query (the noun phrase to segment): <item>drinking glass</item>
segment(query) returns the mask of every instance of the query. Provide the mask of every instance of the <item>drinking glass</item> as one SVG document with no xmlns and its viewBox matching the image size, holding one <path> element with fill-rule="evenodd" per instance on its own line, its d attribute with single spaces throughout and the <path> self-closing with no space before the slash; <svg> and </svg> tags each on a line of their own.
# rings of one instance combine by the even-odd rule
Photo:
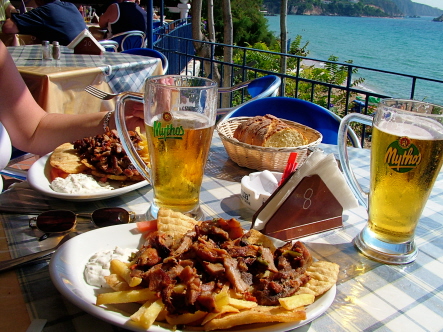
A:
<svg viewBox="0 0 443 332">
<path fill-rule="evenodd" d="M 375 260 L 390 264 L 406 264 L 415 260 L 418 253 L 414 240 L 414 234 L 421 215 L 443 162 L 443 107 L 421 101 L 398 99 L 385 99 L 380 102 L 373 117 L 356 113 L 349 114 L 343 118 L 340 128 L 338 143 L 340 161 L 343 167 L 344 174 L 351 188 L 359 200 L 368 210 L 368 223 L 354 240 L 356 247 L 365 255 Z M 370 186 L 368 194 L 363 191 L 356 179 L 349 165 L 346 142 L 347 128 L 352 121 L 372 126 L 370 173 Z"/>
<path fill-rule="evenodd" d="M 200 189 L 211 142 L 216 118 L 217 86 L 216 82 L 205 78 L 189 76 L 169 75 L 151 77 L 146 80 L 143 98 L 130 92 L 123 95 L 117 103 L 116 122 L 119 135 L 123 145 L 130 159 L 141 175 L 150 182 L 153 188 L 154 199 L 148 212 L 149 216 L 155 219 L 159 208 L 164 207 L 187 214 L 200 221 L 203 217 L 199 202 Z M 150 167 L 146 166 L 133 147 L 126 127 L 124 113 L 125 102 L 130 99 L 144 102 L 144 116 L 150 161 Z"/>
<path fill-rule="evenodd" d="M 96 10 L 91 7 L 93 6 L 84 6 L 84 19 L 86 23 L 90 23 L 92 18 L 95 11 Z"/>
</svg>

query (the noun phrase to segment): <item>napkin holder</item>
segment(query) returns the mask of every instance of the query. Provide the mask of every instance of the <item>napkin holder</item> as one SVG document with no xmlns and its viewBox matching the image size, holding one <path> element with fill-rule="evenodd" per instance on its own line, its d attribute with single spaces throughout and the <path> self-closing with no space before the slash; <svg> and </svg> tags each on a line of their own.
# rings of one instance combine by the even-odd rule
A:
<svg viewBox="0 0 443 332">
<path fill-rule="evenodd" d="M 74 39 L 67 47 L 74 50 L 74 54 L 85 54 L 98 55 L 102 55 L 106 52 L 105 48 L 101 45 L 89 31 L 88 29 L 84 29 L 82 32 L 77 35 Z"/>
<path fill-rule="evenodd" d="M 322 232 L 343 227 L 342 213 L 346 209 L 357 207 L 358 203 L 348 186 L 340 171 L 333 155 L 325 156 L 321 151 L 315 156 L 310 162 L 311 154 L 304 164 L 285 181 L 254 214 L 251 227 L 269 236 L 280 240 L 287 241 Z"/>
</svg>

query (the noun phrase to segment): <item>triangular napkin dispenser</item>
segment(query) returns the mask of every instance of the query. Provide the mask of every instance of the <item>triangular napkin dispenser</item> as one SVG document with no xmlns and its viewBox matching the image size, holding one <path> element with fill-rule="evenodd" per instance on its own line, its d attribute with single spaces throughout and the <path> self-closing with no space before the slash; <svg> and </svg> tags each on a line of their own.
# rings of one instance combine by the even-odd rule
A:
<svg viewBox="0 0 443 332">
<path fill-rule="evenodd" d="M 271 237 L 282 240 L 287 241 L 322 232 L 342 227 L 342 218 L 343 210 L 357 207 L 358 203 L 340 171 L 333 155 L 327 155 L 320 151 L 314 151 L 307 159 L 270 197 L 254 214 L 251 227 Z"/>
<path fill-rule="evenodd" d="M 85 29 L 77 35 L 74 39 L 67 47 L 74 50 L 74 54 L 83 54 L 102 55 L 106 51 L 104 47 L 98 42 L 88 29 Z"/>
</svg>

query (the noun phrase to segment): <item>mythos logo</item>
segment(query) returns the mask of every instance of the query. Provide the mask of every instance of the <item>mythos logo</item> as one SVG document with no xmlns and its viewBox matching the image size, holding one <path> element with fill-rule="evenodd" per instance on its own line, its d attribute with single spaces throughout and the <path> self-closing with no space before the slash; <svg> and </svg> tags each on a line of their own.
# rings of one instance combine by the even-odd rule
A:
<svg viewBox="0 0 443 332">
<path fill-rule="evenodd" d="M 399 173 L 405 173 L 410 171 L 418 166 L 421 162 L 422 156 L 419 150 L 416 145 L 414 145 L 408 137 L 402 137 L 396 141 L 392 142 L 388 147 L 385 156 L 385 163 L 387 163 L 391 169 Z"/>
<path fill-rule="evenodd" d="M 154 121 L 153 130 L 154 137 L 155 137 L 162 140 L 171 139 L 182 139 L 183 136 L 185 132 L 182 126 L 180 126 L 174 127 L 173 124 L 167 124 L 163 126 L 161 121 Z M 169 112 L 165 112 L 162 117 L 164 121 L 168 122 L 172 120 L 172 116 Z"/>
</svg>

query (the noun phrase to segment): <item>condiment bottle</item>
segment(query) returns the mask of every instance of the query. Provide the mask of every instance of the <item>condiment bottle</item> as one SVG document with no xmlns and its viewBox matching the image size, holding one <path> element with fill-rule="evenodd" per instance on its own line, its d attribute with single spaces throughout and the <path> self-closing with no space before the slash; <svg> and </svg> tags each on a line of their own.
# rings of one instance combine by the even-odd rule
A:
<svg viewBox="0 0 443 332">
<path fill-rule="evenodd" d="M 61 53 L 60 46 L 58 41 L 53 41 L 53 45 L 52 54 L 54 60 L 59 60 L 61 55 Z"/>
<path fill-rule="evenodd" d="M 42 59 L 45 60 L 52 60 L 52 58 L 50 46 L 49 41 L 43 41 L 42 44 Z"/>
</svg>

